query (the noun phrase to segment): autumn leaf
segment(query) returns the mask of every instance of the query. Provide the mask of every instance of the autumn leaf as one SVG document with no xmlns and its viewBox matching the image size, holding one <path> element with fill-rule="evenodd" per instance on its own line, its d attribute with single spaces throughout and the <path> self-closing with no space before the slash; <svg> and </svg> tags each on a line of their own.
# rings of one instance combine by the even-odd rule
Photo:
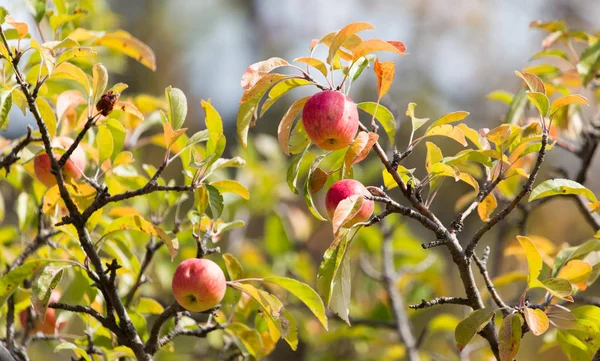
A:
<svg viewBox="0 0 600 361">
<path fill-rule="evenodd" d="M 374 70 L 377 76 L 378 86 L 378 98 L 379 100 L 388 92 L 391 87 L 394 78 L 395 68 L 395 63 L 391 61 L 380 62 L 376 58 L 374 65 Z"/>
</svg>

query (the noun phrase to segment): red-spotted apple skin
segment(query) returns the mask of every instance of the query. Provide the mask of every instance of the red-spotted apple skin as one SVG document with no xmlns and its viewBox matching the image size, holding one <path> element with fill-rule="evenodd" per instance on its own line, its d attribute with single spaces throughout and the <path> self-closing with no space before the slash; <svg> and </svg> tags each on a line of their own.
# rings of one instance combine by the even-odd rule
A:
<svg viewBox="0 0 600 361">
<path fill-rule="evenodd" d="M 62 329 L 66 326 L 66 322 L 62 322 L 57 325 L 57 320 L 56 313 L 55 309 L 49 308 L 46 311 L 45 319 L 43 323 L 39 317 L 35 319 L 35 326 L 32 332 L 41 332 L 44 334 L 53 335 L 56 331 L 60 331 Z M 19 313 L 19 317 L 22 327 L 24 328 L 26 327 L 28 314 L 27 310 L 24 310 Z M 53 290 L 49 299 L 49 303 L 55 302 L 59 302 L 61 295 L 60 291 L 56 290 Z"/>
<path fill-rule="evenodd" d="M 73 152 L 63 167 L 63 176 L 67 182 L 71 179 L 78 180 L 82 175 L 87 163 L 86 156 L 82 148 L 78 146 Z M 34 168 L 36 176 L 45 186 L 50 187 L 56 185 L 56 178 L 51 172 L 51 164 L 49 156 L 45 153 L 39 155 L 34 158 Z M 55 138 L 52 142 L 53 147 L 63 147 L 66 151 L 73 143 L 73 139 L 68 137 L 60 136 Z M 55 153 L 54 155 L 57 160 L 61 158 L 61 154 Z"/>
<path fill-rule="evenodd" d="M 206 259 L 191 258 L 184 261 L 179 264 L 173 277 L 172 284 L 172 291 L 177 302 L 188 311 L 196 312 L 200 312 L 208 310 L 218 305 L 224 297 L 226 289 L 226 281 L 225 276 L 221 268 L 213 261 Z"/>
<path fill-rule="evenodd" d="M 334 183 L 328 191 L 326 195 L 326 207 L 329 217 L 332 219 L 336 208 L 341 201 L 356 194 L 365 195 L 370 195 L 370 193 L 362 183 L 352 179 L 345 179 Z M 363 204 L 356 216 L 346 223 L 344 227 L 350 227 L 357 223 L 367 221 L 373 213 L 374 207 L 374 202 L 371 200 L 364 199 Z"/>
<path fill-rule="evenodd" d="M 358 130 L 359 124 L 359 117 L 356 104 L 348 97 L 339 91 L 326 90 L 318 93 L 310 97 L 304 106 L 302 113 L 302 121 L 307 134 L 313 143 L 323 150 L 336 150 L 341 149 L 349 145 L 354 138 Z"/>
</svg>

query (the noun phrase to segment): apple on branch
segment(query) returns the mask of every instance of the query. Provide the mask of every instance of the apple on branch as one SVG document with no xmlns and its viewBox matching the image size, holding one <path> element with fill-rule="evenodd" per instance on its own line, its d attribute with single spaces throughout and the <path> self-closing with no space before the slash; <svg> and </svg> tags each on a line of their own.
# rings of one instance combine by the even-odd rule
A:
<svg viewBox="0 0 600 361">
<path fill-rule="evenodd" d="M 226 281 L 225 276 L 221 268 L 213 261 L 206 259 L 191 258 L 184 261 L 179 264 L 174 274 L 172 282 L 172 290 L 176 300 L 182 307 L 189 311 L 196 312 L 202 312 L 213 308 L 219 304 L 225 295 L 226 287 Z"/>
<path fill-rule="evenodd" d="M 77 180 L 81 177 L 86 167 L 87 162 L 85 152 L 78 145 L 75 149 L 63 167 L 63 174 L 67 182 L 71 179 Z M 56 184 L 56 178 L 51 172 L 51 164 L 49 156 L 45 153 L 44 153 L 34 157 L 34 168 L 36 176 L 44 185 L 50 188 Z M 74 143 L 73 139 L 65 136 L 58 136 L 52 142 L 52 146 L 67 149 Z M 54 156 L 58 161 L 62 155 L 55 153 Z"/>
<path fill-rule="evenodd" d="M 348 97 L 339 91 L 325 90 L 310 97 L 304 106 L 302 113 L 302 121 L 307 134 L 313 143 L 323 150 L 336 150 L 341 149 L 349 145 L 354 138 L 358 130 L 359 124 L 359 117 L 356 104 Z"/>
<path fill-rule="evenodd" d="M 372 195 L 363 184 L 358 181 L 351 179 L 344 179 L 334 183 L 327 192 L 325 201 L 328 214 L 330 218 L 333 218 L 336 208 L 340 202 L 354 195 Z M 346 229 L 357 223 L 367 221 L 372 215 L 374 208 L 374 201 L 365 199 L 358 213 L 350 220 L 343 225 Z"/>
</svg>

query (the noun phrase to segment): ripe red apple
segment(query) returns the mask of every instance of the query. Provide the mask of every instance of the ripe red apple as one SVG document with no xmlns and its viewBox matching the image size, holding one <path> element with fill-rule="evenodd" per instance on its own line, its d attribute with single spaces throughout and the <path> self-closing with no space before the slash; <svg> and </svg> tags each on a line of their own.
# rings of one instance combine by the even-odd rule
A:
<svg viewBox="0 0 600 361">
<path fill-rule="evenodd" d="M 57 321 L 55 309 L 47 308 L 45 318 L 43 324 L 40 317 L 36 317 L 35 322 L 35 326 L 32 332 L 40 332 L 51 335 L 55 334 L 55 331 L 60 330 L 66 326 L 66 322 L 62 322 L 57 325 Z M 19 313 L 19 317 L 22 327 L 25 328 L 27 324 L 27 320 L 28 314 L 27 310 L 24 310 Z M 48 302 L 50 303 L 59 301 L 61 297 L 61 293 L 57 290 L 53 290 L 50 297 Z"/>
<path fill-rule="evenodd" d="M 322 149 L 327 150 L 336 150 L 341 149 L 349 145 L 354 138 L 358 130 L 359 124 L 359 117 L 356 104 L 348 97 L 338 91 L 323 91 L 311 96 L 304 106 L 302 114 L 302 121 L 307 134 L 313 143 Z"/>
<path fill-rule="evenodd" d="M 75 179 L 75 180 L 79 179 L 82 175 L 87 163 L 85 152 L 78 146 L 73 152 L 63 167 L 63 174 L 66 180 Z M 51 164 L 49 156 L 44 153 L 34 157 L 34 167 L 36 176 L 42 183 L 48 187 L 53 187 L 56 183 L 55 177 L 51 172 Z M 73 144 L 73 140 L 70 137 L 60 136 L 55 138 L 52 142 L 53 147 L 61 147 L 66 150 Z M 56 160 L 60 159 L 62 155 L 60 154 L 54 154 Z"/>
<path fill-rule="evenodd" d="M 330 217 L 332 219 L 336 208 L 341 201 L 356 194 L 365 195 L 370 195 L 370 193 L 362 183 L 352 179 L 344 179 L 333 184 L 326 194 L 326 208 Z M 342 225 L 347 228 L 357 223 L 367 221 L 373 213 L 374 207 L 374 201 L 365 199 L 358 213 L 350 220 L 346 224 Z"/>
<path fill-rule="evenodd" d="M 225 276 L 221 268 L 213 261 L 206 259 L 191 258 L 184 261 L 179 264 L 174 274 L 172 282 L 172 290 L 176 300 L 183 307 L 189 311 L 196 312 L 202 312 L 217 306 L 224 297 L 226 289 L 226 281 Z"/>
</svg>

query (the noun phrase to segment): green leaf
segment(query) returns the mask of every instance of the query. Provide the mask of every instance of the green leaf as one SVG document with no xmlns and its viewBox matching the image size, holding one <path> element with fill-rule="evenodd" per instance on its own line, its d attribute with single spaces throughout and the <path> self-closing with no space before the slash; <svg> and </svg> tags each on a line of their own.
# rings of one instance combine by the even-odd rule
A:
<svg viewBox="0 0 600 361">
<path fill-rule="evenodd" d="M 104 125 L 98 125 L 98 132 L 95 140 L 96 142 L 96 147 L 98 151 L 99 160 L 99 164 L 101 164 L 107 159 L 111 158 L 114 150 L 114 143 L 112 134 L 108 127 Z"/>
<path fill-rule="evenodd" d="M 250 195 L 248 189 L 237 181 L 226 179 L 228 180 L 223 180 L 212 182 L 211 181 L 210 185 L 218 189 L 222 193 L 232 193 L 236 194 L 245 199 L 248 200 Z"/>
<path fill-rule="evenodd" d="M 202 107 L 205 112 L 205 120 L 206 126 L 209 132 L 209 138 L 206 150 L 208 155 L 218 154 L 217 159 L 222 153 L 222 151 L 217 151 L 217 148 L 224 147 L 223 127 L 222 120 L 219 114 L 211 104 L 209 99 L 208 101 L 201 100 Z M 223 143 L 221 146 L 219 143 L 221 140 Z"/>
<path fill-rule="evenodd" d="M 57 127 L 57 121 L 56 116 L 53 110 L 48 102 L 42 97 L 37 97 L 35 103 L 39 112 L 46 125 L 49 135 L 50 139 L 53 139 L 56 133 Z"/>
<path fill-rule="evenodd" d="M 458 350 L 462 351 L 467 344 L 469 343 L 476 333 L 480 331 L 492 320 L 495 311 L 485 308 L 474 311 L 460 321 L 455 330 L 455 337 Z"/>
<path fill-rule="evenodd" d="M 429 121 L 429 118 L 416 118 L 414 112 L 414 111 L 416 107 L 416 103 L 409 103 L 405 114 L 411 118 L 412 131 L 413 133 L 422 126 L 428 121 Z"/>
<path fill-rule="evenodd" d="M 303 160 L 309 149 L 310 145 L 308 145 L 301 154 L 295 155 L 290 164 L 288 168 L 286 177 L 287 183 L 290 189 L 294 194 L 298 194 L 297 185 L 298 178 L 301 165 Z"/>
<path fill-rule="evenodd" d="M 517 238 L 524 250 L 527 259 L 529 271 L 528 280 L 528 286 L 535 286 L 539 284 L 536 282 L 541 272 L 543 265 L 542 257 L 538 250 L 534 244 L 529 238 L 522 236 L 517 236 Z"/>
<path fill-rule="evenodd" d="M 374 61 L 375 57 L 371 55 L 367 55 L 360 58 L 353 64 L 348 73 L 348 77 L 352 83 L 353 82 L 356 81 L 367 67 L 369 66 L 370 62 Z"/>
<path fill-rule="evenodd" d="M 255 330 L 250 328 L 244 324 L 237 322 L 233 322 L 226 326 L 225 331 L 239 340 L 242 344 L 248 353 L 254 357 L 258 360 L 263 357 L 263 343 L 260 334 Z"/>
<path fill-rule="evenodd" d="M 334 281 L 346 252 L 349 243 L 346 232 L 345 234 L 338 235 L 330 246 L 325 252 L 323 256 L 323 260 L 319 266 L 317 278 L 317 290 L 322 298 L 325 305 L 329 307 L 332 297 Z"/>
<path fill-rule="evenodd" d="M 12 106 L 12 93 L 13 89 L 0 89 L 0 130 L 5 130 L 8 124 L 9 117 L 9 113 Z"/>
<path fill-rule="evenodd" d="M 261 117 L 283 96 L 291 90 L 301 86 L 314 85 L 314 82 L 302 78 L 298 78 L 294 77 L 294 78 L 287 79 L 280 82 L 275 85 L 268 91 L 268 95 L 264 98 L 260 107 L 259 117 Z"/>
<path fill-rule="evenodd" d="M 585 49 L 581 55 L 579 61 L 576 66 L 579 73 L 583 80 L 583 85 L 586 86 L 594 77 L 596 73 L 600 67 L 600 41 L 596 41 L 596 42 Z"/>
<path fill-rule="evenodd" d="M 305 201 L 311 213 L 318 219 L 322 221 L 327 221 L 319 212 L 314 204 L 312 197 L 312 193 L 310 192 L 310 188 L 313 178 L 315 171 L 320 163 L 325 157 L 328 153 L 321 155 L 317 157 L 311 166 L 308 173 L 307 178 L 305 182 L 304 189 L 304 195 Z"/>
<path fill-rule="evenodd" d="M 329 305 L 330 309 L 336 313 L 336 314 L 350 326 L 349 313 L 351 294 L 351 272 L 349 260 L 349 257 L 345 257 L 342 261 L 341 268 L 336 274 L 332 284 L 332 296 Z"/>
<path fill-rule="evenodd" d="M 205 185 L 206 189 L 208 192 L 208 204 L 210 212 L 209 216 L 213 219 L 216 219 L 220 217 L 223 211 L 224 207 L 223 201 L 223 197 L 217 188 L 211 185 Z"/>
<path fill-rule="evenodd" d="M 3 24 L 5 21 L 6 16 L 9 15 L 9 14 L 5 7 L 0 6 L 0 24 Z"/>
<path fill-rule="evenodd" d="M 529 328 L 534 335 L 538 336 L 544 333 L 548 329 L 549 325 L 549 321 L 546 315 L 543 310 L 539 309 L 532 309 L 528 307 L 525 307 L 524 312 L 524 317 Z"/>
<path fill-rule="evenodd" d="M 65 350 L 72 350 L 79 358 L 83 358 L 87 361 L 92 361 L 90 357 L 85 350 L 84 350 L 80 348 L 76 345 L 72 343 L 68 342 L 61 342 L 60 344 L 56 345 L 54 349 L 54 353 Z"/>
<path fill-rule="evenodd" d="M 41 319 L 44 323 L 49 300 L 52 292 L 60 282 L 65 268 L 70 266 L 55 267 L 47 265 L 33 283 L 32 287 L 31 302 L 33 308 Z"/>
<path fill-rule="evenodd" d="M 167 113 L 167 118 L 173 130 L 177 130 L 181 128 L 185 121 L 187 114 L 188 109 L 187 104 L 187 100 L 184 93 L 180 89 L 169 86 L 165 90 L 165 94 L 168 108 Z"/>
<path fill-rule="evenodd" d="M 518 93 L 515 94 L 510 104 L 509 109 L 506 114 L 504 122 L 508 124 L 517 124 L 522 116 L 527 102 L 526 91 L 525 89 L 521 89 Z"/>
<path fill-rule="evenodd" d="M 222 255 L 225 262 L 226 268 L 230 278 L 230 280 L 235 280 L 243 278 L 244 273 L 243 268 L 239 261 L 238 261 L 236 257 L 229 253 L 226 253 Z"/>
<path fill-rule="evenodd" d="M 6 301 L 23 281 L 33 275 L 38 270 L 48 264 L 57 261 L 46 259 L 38 259 L 33 261 L 27 262 L 7 273 L 0 280 L 0 307 L 3 306 Z"/>
<path fill-rule="evenodd" d="M 299 340 L 298 339 L 298 328 L 296 320 L 293 316 L 287 309 L 283 309 L 282 314 L 282 324 L 286 323 L 285 329 L 286 331 L 284 335 L 285 340 L 293 351 L 297 350 Z"/>
<path fill-rule="evenodd" d="M 565 279 L 559 278 L 550 278 L 541 281 L 541 285 L 550 293 L 555 297 L 565 300 L 572 301 L 572 297 L 570 297 L 573 291 L 573 287 L 569 281 Z"/>
<path fill-rule="evenodd" d="M 542 117 L 546 117 L 547 116 L 549 111 L 549 107 L 550 107 L 548 98 L 545 94 L 537 92 L 526 92 L 527 97 L 536 107 L 540 113 Z"/>
<path fill-rule="evenodd" d="M 522 322 L 520 314 L 510 314 L 505 317 L 502 324 L 498 335 L 499 341 L 499 345 L 500 361 L 512 361 L 515 359 L 520 347 L 520 343 L 522 334 Z"/>
<path fill-rule="evenodd" d="M 245 226 L 245 222 L 241 220 L 235 220 L 237 221 L 222 223 L 218 223 L 216 228 L 214 232 L 217 235 L 221 234 L 231 229 L 238 228 L 242 228 Z"/>
<path fill-rule="evenodd" d="M 79 46 L 75 41 L 75 47 L 69 49 L 65 51 L 57 58 L 56 63 L 59 64 L 70 60 L 76 58 L 89 58 L 95 56 L 96 52 L 90 47 L 85 47 Z M 64 40 L 69 40 L 74 41 L 68 38 Z M 52 48 L 56 49 L 57 47 Z"/>
<path fill-rule="evenodd" d="M 391 146 L 393 146 L 395 142 L 396 124 L 393 113 L 383 105 L 372 102 L 363 102 L 357 104 L 357 108 L 361 109 L 371 115 L 375 115 L 375 119 L 381 124 L 389 138 Z"/>
<path fill-rule="evenodd" d="M 597 202 L 597 199 L 593 192 L 577 182 L 567 179 L 553 179 L 542 182 L 534 188 L 529 197 L 529 202 L 550 196 L 561 195 L 580 195 L 586 197 L 589 201 L 593 203 Z"/>
<path fill-rule="evenodd" d="M 157 237 L 163 241 L 169 250 L 172 258 L 173 259 L 177 253 L 179 246 L 178 239 L 167 234 L 165 231 L 144 219 L 138 215 L 131 215 L 118 218 L 111 223 L 104 231 L 103 238 L 112 233 L 125 230 L 142 232 Z"/>
<path fill-rule="evenodd" d="M 187 143 L 186 146 L 188 146 L 199 143 L 209 140 L 210 136 L 208 129 L 204 129 L 195 133 L 189 138 Z"/>
<path fill-rule="evenodd" d="M 159 302 L 152 298 L 144 297 L 140 297 L 137 305 L 135 311 L 140 314 L 148 314 L 157 315 L 161 314 L 164 310 L 163 306 Z"/>
<path fill-rule="evenodd" d="M 327 318 L 325 312 L 325 307 L 322 300 L 317 293 L 311 287 L 306 284 L 290 278 L 282 277 L 268 277 L 263 280 L 267 282 L 279 285 L 301 300 L 319 320 L 326 330 L 327 328 Z"/>
</svg>

